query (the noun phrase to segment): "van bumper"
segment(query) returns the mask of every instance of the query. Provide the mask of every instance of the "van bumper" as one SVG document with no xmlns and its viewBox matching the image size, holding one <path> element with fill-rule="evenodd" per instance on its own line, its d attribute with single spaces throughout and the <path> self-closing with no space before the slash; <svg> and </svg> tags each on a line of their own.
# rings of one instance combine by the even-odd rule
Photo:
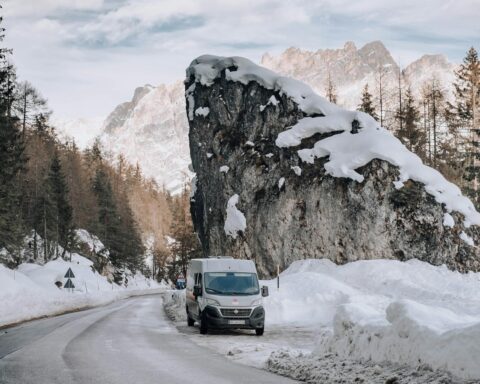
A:
<svg viewBox="0 0 480 384">
<path fill-rule="evenodd" d="M 221 329 L 255 329 L 264 327 L 265 317 L 265 312 L 263 307 L 259 306 L 254 308 L 249 318 L 243 318 L 223 317 L 220 312 L 218 308 L 211 306 L 206 306 L 205 309 L 209 327 Z M 244 321 L 244 324 L 232 324 L 231 321 Z"/>
</svg>

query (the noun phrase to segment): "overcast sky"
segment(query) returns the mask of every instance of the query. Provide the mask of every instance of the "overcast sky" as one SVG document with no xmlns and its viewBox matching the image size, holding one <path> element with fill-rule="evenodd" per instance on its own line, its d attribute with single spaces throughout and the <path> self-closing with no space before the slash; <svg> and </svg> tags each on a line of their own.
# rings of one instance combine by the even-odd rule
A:
<svg viewBox="0 0 480 384">
<path fill-rule="evenodd" d="M 480 42 L 480 0 L 290 0 L 70 0 L 3 0 L 4 25 L 7 29 L 7 45 L 14 49 L 14 62 L 21 80 L 29 80 L 49 99 L 50 105 L 58 116 L 67 118 L 105 116 L 119 103 L 130 99 L 135 87 L 145 84 L 169 83 L 183 78 L 185 69 L 193 58 L 201 54 L 240 55 L 258 61 L 264 52 L 278 53 L 291 46 L 310 49 L 343 47 L 345 41 L 352 40 L 359 47 L 369 41 L 382 40 L 395 58 L 405 64 L 427 53 L 444 53 L 451 61 L 460 62 L 467 48 Z"/>
</svg>

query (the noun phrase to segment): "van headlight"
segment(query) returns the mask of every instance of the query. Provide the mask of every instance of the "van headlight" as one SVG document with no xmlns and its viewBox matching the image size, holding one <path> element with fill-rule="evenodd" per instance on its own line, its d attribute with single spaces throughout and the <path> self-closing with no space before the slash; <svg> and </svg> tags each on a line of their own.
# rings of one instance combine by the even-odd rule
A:
<svg viewBox="0 0 480 384">
<path fill-rule="evenodd" d="M 255 300 L 254 300 L 251 305 L 253 306 L 257 306 L 262 304 L 262 299 L 260 298 Z"/>
<path fill-rule="evenodd" d="M 210 305 L 219 306 L 220 306 L 220 303 L 216 300 L 210 298 L 206 298 L 206 303 Z"/>
</svg>

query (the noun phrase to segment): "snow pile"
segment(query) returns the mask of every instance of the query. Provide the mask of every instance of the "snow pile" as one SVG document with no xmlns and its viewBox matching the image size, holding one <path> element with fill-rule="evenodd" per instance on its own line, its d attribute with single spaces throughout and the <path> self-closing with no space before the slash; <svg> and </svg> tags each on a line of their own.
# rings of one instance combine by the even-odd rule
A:
<svg viewBox="0 0 480 384">
<path fill-rule="evenodd" d="M 342 358 L 369 360 L 380 362 L 385 360 L 402 364 L 417 365 L 426 364 L 435 369 L 447 370 L 463 378 L 480 379 L 480 366 L 478 362 L 480 351 L 480 273 L 462 274 L 415 260 L 404 262 L 389 260 L 360 261 L 338 266 L 327 260 L 306 260 L 294 262 L 280 277 L 280 291 L 276 287 L 276 280 L 262 282 L 270 287 L 270 296 L 264 300 L 267 317 L 267 330 L 269 325 L 310 326 L 314 324 L 327 330 L 318 342 L 316 354 L 321 355 L 336 353 Z"/>
<path fill-rule="evenodd" d="M 44 265 L 30 264 L 21 264 L 17 270 L 12 270 L 0 265 L 0 326 L 40 317 L 58 314 L 65 312 L 109 303 L 116 300 L 145 292 L 147 289 L 151 292 L 163 291 L 165 287 L 145 277 L 139 273 L 133 276 L 128 276 L 128 287 L 122 287 L 110 282 L 103 276 L 94 271 L 91 261 L 77 254 L 72 254 L 72 261 L 66 261 L 61 258 L 48 262 Z M 76 288 L 72 292 L 57 287 L 55 283 L 64 286 L 67 280 L 64 276 L 70 267 L 76 277 L 71 279 Z"/>
<path fill-rule="evenodd" d="M 187 321 L 186 308 L 186 293 L 185 289 L 183 290 L 169 290 L 164 293 L 164 308 L 166 312 L 170 319 L 177 322 L 182 321 Z"/>
<path fill-rule="evenodd" d="M 75 235 L 78 242 L 87 245 L 89 251 L 105 257 L 109 257 L 109 252 L 106 248 L 102 242 L 96 235 L 90 234 L 87 230 L 83 229 L 75 229 Z"/>
<path fill-rule="evenodd" d="M 227 208 L 226 213 L 227 213 L 227 217 L 225 221 L 224 228 L 226 235 L 230 236 L 235 240 L 239 231 L 245 231 L 246 227 L 246 219 L 243 213 L 237 209 L 236 205 L 238 204 L 239 198 L 238 194 L 234 194 L 229 200 L 227 204 Z"/>
<path fill-rule="evenodd" d="M 318 133 L 339 132 L 334 135 L 318 141 L 313 148 L 299 149 L 298 154 L 304 162 L 313 163 L 314 159 L 329 156 L 329 160 L 324 165 L 326 172 L 335 177 L 346 177 L 362 183 L 363 177 L 354 170 L 365 165 L 374 159 L 382 159 L 400 168 L 400 177 L 397 186 L 410 179 L 423 183 L 427 192 L 433 196 L 439 204 L 444 204 L 447 212 L 458 211 L 465 216 L 465 226 L 480 225 L 480 216 L 469 199 L 463 196 L 457 186 L 449 182 L 437 171 L 423 164 L 420 158 L 406 149 L 406 147 L 388 131 L 383 128 L 370 116 L 362 112 L 345 110 L 319 96 L 307 85 L 291 78 L 283 77 L 244 58 L 238 57 L 223 57 L 204 55 L 194 60 L 187 70 L 187 78 L 195 80 L 187 92 L 187 97 L 191 96 L 197 82 L 205 86 L 211 86 L 224 70 L 226 80 L 247 84 L 253 80 L 266 88 L 273 90 L 294 100 L 305 114 L 318 117 L 304 117 L 293 127 L 279 134 L 276 143 L 280 148 L 299 146 L 302 140 Z"/>
</svg>

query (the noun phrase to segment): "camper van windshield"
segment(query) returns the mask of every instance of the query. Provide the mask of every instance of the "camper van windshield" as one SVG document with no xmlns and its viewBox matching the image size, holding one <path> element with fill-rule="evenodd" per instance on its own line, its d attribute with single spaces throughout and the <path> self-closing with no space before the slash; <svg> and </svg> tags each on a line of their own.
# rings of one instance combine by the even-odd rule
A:
<svg viewBox="0 0 480 384">
<path fill-rule="evenodd" d="M 212 272 L 208 273 L 205 273 L 204 277 L 205 287 L 205 291 L 208 293 L 220 295 L 255 295 L 259 293 L 259 289 L 258 280 L 256 274 L 252 273 L 228 272 Z"/>
</svg>

